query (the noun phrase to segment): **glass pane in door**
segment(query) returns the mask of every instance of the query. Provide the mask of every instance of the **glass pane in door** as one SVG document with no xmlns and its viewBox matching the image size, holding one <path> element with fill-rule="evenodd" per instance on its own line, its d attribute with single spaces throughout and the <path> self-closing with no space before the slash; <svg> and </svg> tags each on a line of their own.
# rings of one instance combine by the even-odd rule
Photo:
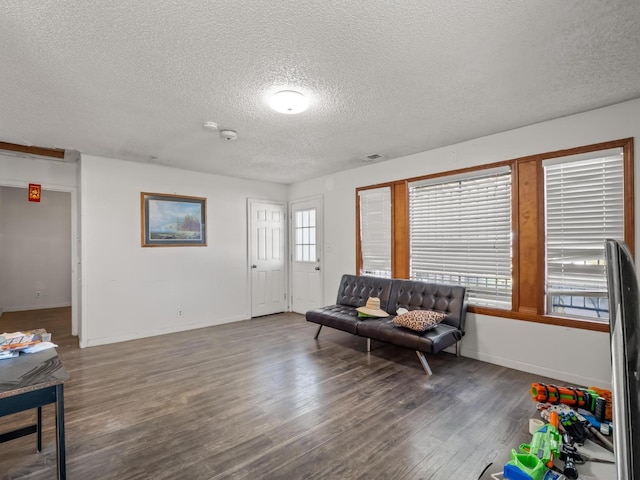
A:
<svg viewBox="0 0 640 480">
<path fill-rule="evenodd" d="M 296 220 L 295 231 L 295 239 L 296 243 L 295 248 L 296 255 L 295 260 L 299 262 L 317 262 L 316 251 L 316 208 L 296 211 L 295 220 Z"/>
</svg>

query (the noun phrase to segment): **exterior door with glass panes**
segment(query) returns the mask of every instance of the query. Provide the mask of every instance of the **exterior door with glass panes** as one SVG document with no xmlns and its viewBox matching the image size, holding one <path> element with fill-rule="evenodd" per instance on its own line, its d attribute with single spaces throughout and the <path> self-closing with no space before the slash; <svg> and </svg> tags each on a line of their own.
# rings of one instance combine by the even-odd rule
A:
<svg viewBox="0 0 640 480">
<path fill-rule="evenodd" d="M 292 234 L 291 243 L 291 307 L 292 311 L 303 314 L 310 309 L 317 308 L 323 305 L 322 284 L 322 207 L 321 197 L 291 203 L 291 230 Z"/>
</svg>

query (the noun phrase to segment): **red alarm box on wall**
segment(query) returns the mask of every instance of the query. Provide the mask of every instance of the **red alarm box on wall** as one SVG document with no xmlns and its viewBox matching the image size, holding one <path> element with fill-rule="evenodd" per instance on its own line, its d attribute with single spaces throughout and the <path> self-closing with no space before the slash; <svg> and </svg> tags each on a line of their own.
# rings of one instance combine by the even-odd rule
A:
<svg viewBox="0 0 640 480">
<path fill-rule="evenodd" d="M 41 200 L 41 185 L 39 184 L 29 184 L 28 191 L 28 198 L 29 202 L 40 202 Z"/>
</svg>

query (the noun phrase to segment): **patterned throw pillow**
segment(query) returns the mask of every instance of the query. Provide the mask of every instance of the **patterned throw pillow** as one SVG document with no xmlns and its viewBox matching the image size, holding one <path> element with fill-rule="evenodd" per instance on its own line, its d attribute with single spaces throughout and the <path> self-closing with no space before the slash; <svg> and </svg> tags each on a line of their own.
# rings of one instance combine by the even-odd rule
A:
<svg viewBox="0 0 640 480">
<path fill-rule="evenodd" d="M 431 329 L 446 318 L 446 314 L 444 313 L 431 310 L 414 310 L 397 316 L 393 319 L 393 323 L 413 330 L 422 332 Z"/>
</svg>

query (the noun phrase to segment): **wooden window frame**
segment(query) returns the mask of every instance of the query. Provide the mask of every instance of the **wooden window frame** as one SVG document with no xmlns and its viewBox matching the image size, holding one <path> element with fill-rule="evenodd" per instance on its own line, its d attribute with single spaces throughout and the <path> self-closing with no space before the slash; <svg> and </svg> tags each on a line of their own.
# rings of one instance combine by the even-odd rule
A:
<svg viewBox="0 0 640 480">
<path fill-rule="evenodd" d="M 360 212 L 360 202 L 359 191 L 389 187 L 391 192 L 391 235 L 392 241 L 391 256 L 392 278 L 408 278 L 408 269 L 405 273 L 405 263 L 408 268 L 408 262 L 403 260 L 404 256 L 408 259 L 408 235 L 395 235 L 396 232 L 408 231 L 408 192 L 404 181 L 398 182 L 390 182 L 366 186 L 356 188 L 356 275 L 361 275 L 363 261 L 362 258 Z"/>
<path fill-rule="evenodd" d="M 360 272 L 362 266 L 360 228 L 359 191 L 383 187 L 391 187 L 392 249 L 392 277 L 406 279 L 410 277 L 409 216 L 408 186 L 411 182 L 472 172 L 503 166 L 510 166 L 512 173 L 512 222 L 513 254 L 512 275 L 513 281 L 511 310 L 474 306 L 469 306 L 468 311 L 476 314 L 597 331 L 609 332 L 609 323 L 580 319 L 573 319 L 546 314 L 544 297 L 545 271 L 545 210 L 543 160 L 617 148 L 623 148 L 624 164 L 624 240 L 633 256 L 635 247 L 634 204 L 634 146 L 633 137 L 534 155 L 472 167 L 356 188 L 356 272 Z"/>
</svg>

